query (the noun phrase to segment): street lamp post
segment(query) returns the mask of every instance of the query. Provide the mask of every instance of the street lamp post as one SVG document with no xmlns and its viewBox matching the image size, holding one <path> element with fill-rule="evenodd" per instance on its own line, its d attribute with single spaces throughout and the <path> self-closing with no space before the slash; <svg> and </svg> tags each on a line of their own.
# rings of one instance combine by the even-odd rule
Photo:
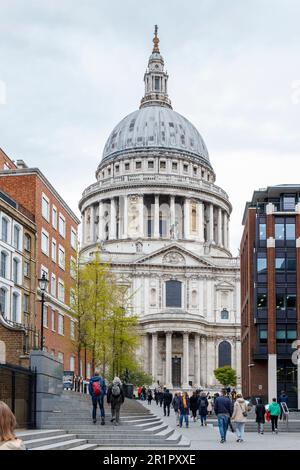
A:
<svg viewBox="0 0 300 470">
<path fill-rule="evenodd" d="M 43 339 L 44 327 L 43 316 L 44 310 L 45 296 L 45 292 L 47 288 L 48 282 L 49 282 L 45 275 L 45 273 L 43 273 L 41 278 L 39 280 L 38 278 L 39 287 L 41 291 L 41 337 L 40 342 L 41 350 L 43 350 L 44 344 L 44 337 Z"/>
</svg>

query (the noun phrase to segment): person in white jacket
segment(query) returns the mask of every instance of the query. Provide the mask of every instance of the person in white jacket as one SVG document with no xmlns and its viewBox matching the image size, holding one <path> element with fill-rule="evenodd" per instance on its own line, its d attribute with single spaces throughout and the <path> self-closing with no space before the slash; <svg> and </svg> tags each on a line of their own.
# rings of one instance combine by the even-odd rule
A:
<svg viewBox="0 0 300 470">
<path fill-rule="evenodd" d="M 231 421 L 235 423 L 236 425 L 237 442 L 243 442 L 244 440 L 244 434 L 245 424 L 247 420 L 247 415 L 248 409 L 246 401 L 244 399 L 241 394 L 237 394 L 236 396 L 236 400 L 234 404 L 233 415 L 232 413 Z"/>
<path fill-rule="evenodd" d="M 0 400 L 0 450 L 26 450 L 25 446 L 22 440 L 17 438 L 14 432 L 16 425 L 16 420 L 14 415 L 10 409 L 7 404 Z"/>
</svg>

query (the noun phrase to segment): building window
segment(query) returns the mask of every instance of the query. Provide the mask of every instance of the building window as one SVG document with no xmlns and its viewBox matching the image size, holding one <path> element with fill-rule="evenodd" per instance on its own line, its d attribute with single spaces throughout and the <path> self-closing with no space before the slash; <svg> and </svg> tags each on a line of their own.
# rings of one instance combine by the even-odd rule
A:
<svg viewBox="0 0 300 470">
<path fill-rule="evenodd" d="M 58 249 L 59 259 L 59 266 L 63 269 L 65 269 L 65 251 L 63 247 L 59 245 L 59 251 Z"/>
<path fill-rule="evenodd" d="M 170 307 L 181 308 L 182 306 L 182 283 L 179 281 L 173 280 L 171 280 L 166 282 L 166 307 Z"/>
<path fill-rule="evenodd" d="M 61 214 L 59 214 L 59 232 L 62 237 L 65 238 L 66 230 L 66 224 L 64 216 Z"/>
<path fill-rule="evenodd" d="M 20 249 L 20 233 L 21 231 L 19 226 L 15 225 L 14 226 L 13 246 L 17 249 Z"/>
<path fill-rule="evenodd" d="M 26 261 L 24 261 L 24 276 L 29 278 L 30 276 L 30 263 Z"/>
<path fill-rule="evenodd" d="M 286 240 L 295 240 L 295 223 L 286 223 Z"/>
<path fill-rule="evenodd" d="M 60 352 L 58 352 L 57 357 L 58 361 L 63 364 L 64 362 L 64 354 Z"/>
<path fill-rule="evenodd" d="M 264 223 L 259 223 L 259 240 L 266 240 L 266 224 Z"/>
<path fill-rule="evenodd" d="M 130 167 L 130 164 L 129 163 L 125 163 L 125 171 L 129 171 Z"/>
<path fill-rule="evenodd" d="M 221 319 L 224 320 L 228 320 L 229 318 L 229 313 L 227 309 L 225 307 L 223 310 L 222 308 L 221 315 Z"/>
<path fill-rule="evenodd" d="M 257 295 L 257 309 L 267 309 L 267 293 L 263 292 L 258 292 Z"/>
<path fill-rule="evenodd" d="M 48 306 L 44 305 L 43 310 L 43 325 L 44 327 L 48 328 Z"/>
<path fill-rule="evenodd" d="M 75 322 L 71 320 L 70 323 L 70 335 L 71 339 L 73 339 L 74 341 L 75 337 Z"/>
<path fill-rule="evenodd" d="M 31 252 L 31 237 L 27 234 L 25 234 L 24 239 L 24 248 L 27 252 Z"/>
<path fill-rule="evenodd" d="M 218 357 L 219 355 L 218 361 L 219 367 L 230 366 L 231 366 L 231 346 L 229 342 L 227 341 L 223 341 L 219 344 L 218 353 Z"/>
<path fill-rule="evenodd" d="M 51 278 L 51 295 L 54 297 L 56 297 L 56 278 L 55 274 L 52 273 Z"/>
<path fill-rule="evenodd" d="M 257 273 L 262 274 L 262 273 L 266 273 L 267 267 L 267 258 L 265 257 L 260 257 L 262 258 L 257 258 Z"/>
<path fill-rule="evenodd" d="M 55 312 L 52 308 L 51 310 L 51 330 L 54 331 L 55 331 Z"/>
<path fill-rule="evenodd" d="M 284 271 L 285 269 L 285 258 L 276 258 L 275 261 L 275 267 L 276 271 Z"/>
<path fill-rule="evenodd" d="M 71 246 L 75 251 L 77 247 L 77 231 L 73 228 L 71 228 Z"/>
<path fill-rule="evenodd" d="M 52 239 L 52 259 L 56 264 L 57 258 L 57 244 L 55 239 Z"/>
<path fill-rule="evenodd" d="M 295 209 L 295 196 L 284 196 L 283 199 L 283 210 L 286 211 L 294 211 Z"/>
<path fill-rule="evenodd" d="M 197 167 L 193 167 L 193 175 L 196 176 L 197 176 Z"/>
<path fill-rule="evenodd" d="M 24 311 L 25 313 L 29 313 L 30 307 L 30 296 L 26 294 L 24 294 L 23 301 Z"/>
<path fill-rule="evenodd" d="M 118 173 L 119 173 L 119 165 L 116 165 L 115 168 L 115 172 Z"/>
<path fill-rule="evenodd" d="M 154 167 L 154 161 L 148 161 L 148 169 L 153 169 Z"/>
<path fill-rule="evenodd" d="M 12 298 L 12 319 L 14 322 L 18 322 L 19 318 L 18 318 L 19 300 L 19 294 L 18 294 L 14 292 Z"/>
<path fill-rule="evenodd" d="M 42 240 L 41 247 L 44 254 L 49 255 L 49 234 L 44 230 L 42 230 Z"/>
<path fill-rule="evenodd" d="M 155 91 L 159 91 L 160 89 L 160 77 L 155 77 Z"/>
<path fill-rule="evenodd" d="M 141 169 L 142 167 L 142 163 L 143 162 L 139 161 L 137 162 L 136 163 L 136 169 Z"/>
<path fill-rule="evenodd" d="M 13 282 L 16 284 L 20 284 L 19 273 L 19 265 L 20 261 L 18 259 L 14 258 L 13 261 Z"/>
<path fill-rule="evenodd" d="M 6 242 L 7 244 L 8 240 L 8 229 L 9 223 L 7 219 L 6 218 L 2 218 L 2 241 Z"/>
<path fill-rule="evenodd" d="M 65 334 L 64 333 L 64 317 L 63 315 L 59 313 L 58 316 L 58 333 L 61 335 Z"/>
<path fill-rule="evenodd" d="M 50 210 L 50 206 L 48 197 L 43 194 L 42 199 L 42 215 L 49 223 Z"/>
<path fill-rule="evenodd" d="M 268 335 L 267 326 L 265 325 L 260 325 L 259 330 L 259 343 L 264 344 L 266 344 L 268 340 Z"/>
<path fill-rule="evenodd" d="M 0 306 L 1 312 L 3 316 L 6 316 L 6 306 L 7 292 L 5 288 L 0 288 Z"/>
<path fill-rule="evenodd" d="M 74 356 L 71 356 L 70 359 L 70 371 L 73 371 L 74 373 L 75 369 L 75 360 Z"/>
<path fill-rule="evenodd" d="M 186 174 L 188 171 L 188 166 L 189 165 L 185 164 L 183 166 L 183 170 Z"/>
<path fill-rule="evenodd" d="M 166 169 L 166 161 L 160 161 L 160 169 Z"/>
<path fill-rule="evenodd" d="M 1 272 L 1 277 L 6 278 L 7 276 L 7 261 L 8 257 L 7 253 L 3 252 L 1 252 L 1 268 L 0 266 Z"/>
<path fill-rule="evenodd" d="M 52 209 L 52 224 L 55 229 L 57 229 L 57 209 L 53 204 Z"/>
<path fill-rule="evenodd" d="M 178 167 L 178 166 L 177 162 L 172 162 L 172 169 L 173 171 L 177 171 Z"/>
<path fill-rule="evenodd" d="M 58 283 L 58 299 L 63 302 L 64 302 L 65 298 L 65 293 L 64 282 L 61 280 L 59 280 Z"/>
</svg>

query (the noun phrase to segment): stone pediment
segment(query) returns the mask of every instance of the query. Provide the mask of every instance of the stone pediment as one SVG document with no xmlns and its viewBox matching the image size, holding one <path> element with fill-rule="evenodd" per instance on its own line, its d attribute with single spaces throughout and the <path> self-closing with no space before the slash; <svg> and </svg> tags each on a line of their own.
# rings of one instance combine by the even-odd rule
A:
<svg viewBox="0 0 300 470">
<path fill-rule="evenodd" d="M 182 266 L 207 267 L 211 267 L 214 265 L 209 263 L 205 260 L 175 243 L 174 243 L 166 247 L 164 247 L 156 251 L 146 255 L 141 256 L 140 258 L 135 261 L 135 264 L 148 264 L 153 265 L 176 266 L 180 267 Z"/>
<path fill-rule="evenodd" d="M 227 281 L 222 281 L 215 285 L 216 290 L 233 290 L 235 286 L 231 283 Z"/>
</svg>

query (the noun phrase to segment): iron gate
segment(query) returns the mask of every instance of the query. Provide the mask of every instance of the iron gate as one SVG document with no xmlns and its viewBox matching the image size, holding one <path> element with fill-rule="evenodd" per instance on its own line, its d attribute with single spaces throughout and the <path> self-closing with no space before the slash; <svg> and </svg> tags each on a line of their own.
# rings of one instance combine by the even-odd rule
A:
<svg viewBox="0 0 300 470">
<path fill-rule="evenodd" d="M 16 418 L 18 428 L 36 428 L 36 373 L 28 369 L 22 367 L 5 364 L 0 364 L 0 400 L 6 403 L 12 410 Z"/>
</svg>

